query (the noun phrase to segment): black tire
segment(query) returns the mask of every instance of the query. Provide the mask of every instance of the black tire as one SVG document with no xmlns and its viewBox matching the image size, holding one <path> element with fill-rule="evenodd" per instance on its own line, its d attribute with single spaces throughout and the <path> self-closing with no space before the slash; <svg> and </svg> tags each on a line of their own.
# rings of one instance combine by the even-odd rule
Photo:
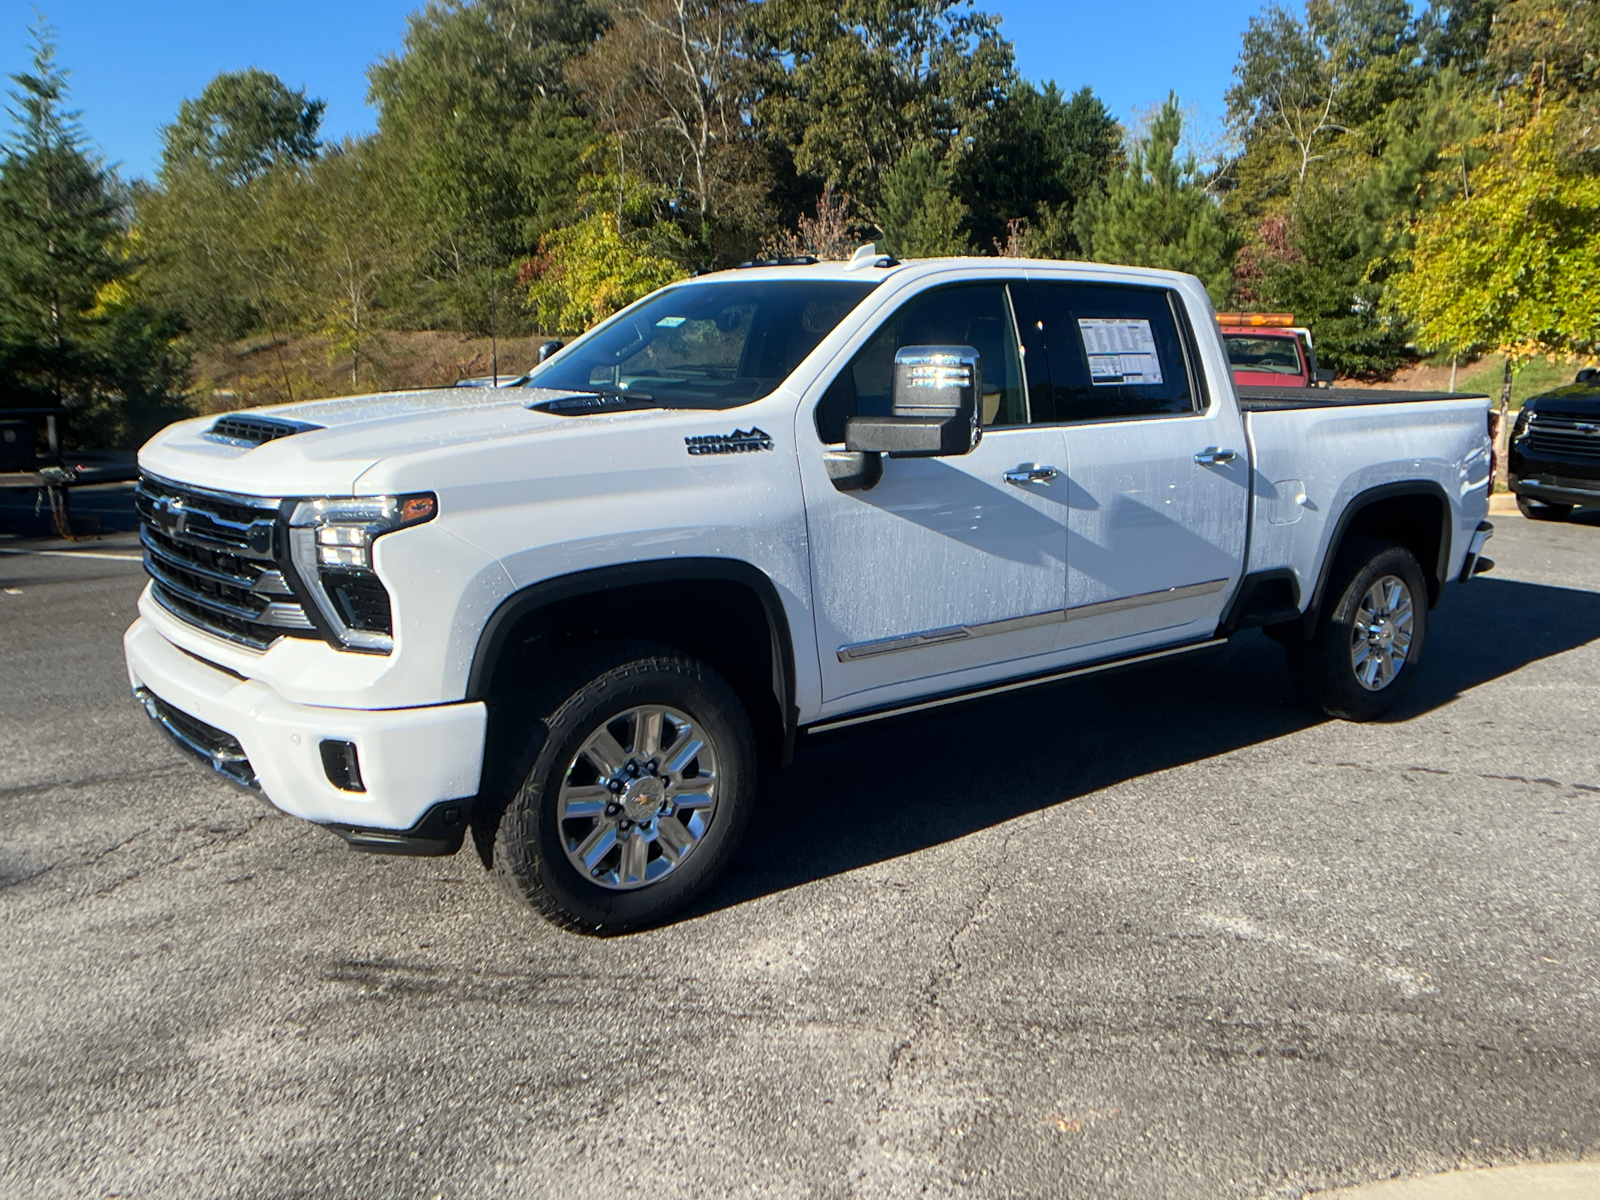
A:
<svg viewBox="0 0 1600 1200">
<path fill-rule="evenodd" d="M 745 831 L 753 801 L 757 766 L 754 739 L 746 713 L 732 689 L 704 663 L 673 650 L 642 644 L 609 643 L 591 648 L 555 666 L 527 698 L 527 722 L 535 728 L 525 751 L 532 754 L 531 768 L 492 828 L 491 870 L 509 891 L 555 924 L 579 932 L 604 935 L 624 932 L 663 921 L 702 894 L 723 870 Z M 641 706 L 658 706 L 689 717 L 715 754 L 715 802 L 701 836 L 675 865 L 668 861 L 661 879 L 625 888 L 620 880 L 607 887 L 580 871 L 568 855 L 573 823 L 558 820 L 561 787 L 583 769 L 599 777 L 588 785 L 592 791 L 608 783 L 581 753 L 601 729 L 633 728 L 625 714 Z M 653 868 L 669 848 L 655 830 L 676 816 L 641 821 L 629 837 L 649 829 Z M 636 785 L 649 784 L 657 769 L 635 772 Z M 596 829 L 615 818 L 595 816 L 586 829 Z M 625 865 L 618 835 L 618 874 Z"/>
<path fill-rule="evenodd" d="M 1410 686 L 1421 661 L 1426 639 L 1428 612 L 1428 593 L 1425 578 L 1416 557 L 1407 549 L 1389 541 L 1361 538 L 1348 541 L 1341 549 L 1328 583 L 1323 606 L 1311 638 L 1288 645 L 1291 677 L 1300 701 L 1333 717 L 1359 722 L 1378 719 L 1394 709 Z M 1400 666 L 1389 681 L 1374 687 L 1364 685 L 1358 674 L 1353 647 L 1358 633 L 1357 624 L 1368 591 L 1388 576 L 1400 580 L 1410 597 L 1410 639 Z"/>
<path fill-rule="evenodd" d="M 1517 507 L 1524 517 L 1531 520 L 1541 520 L 1562 521 L 1569 517 L 1575 506 L 1570 504 L 1556 504 L 1535 501 L 1519 493 L 1516 498 Z"/>
</svg>

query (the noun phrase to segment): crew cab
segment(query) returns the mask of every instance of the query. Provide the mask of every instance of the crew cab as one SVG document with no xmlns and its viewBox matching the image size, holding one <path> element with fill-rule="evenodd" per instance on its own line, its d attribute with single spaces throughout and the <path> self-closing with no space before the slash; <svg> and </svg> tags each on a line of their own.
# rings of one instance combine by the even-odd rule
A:
<svg viewBox="0 0 1600 1200">
<path fill-rule="evenodd" d="M 1216 318 L 1221 329 L 1236 383 L 1242 386 L 1297 387 L 1323 387 L 1331 385 L 1335 372 L 1318 367 L 1310 328 L 1295 325 L 1293 313 L 1222 313 Z"/>
<path fill-rule="evenodd" d="M 664 287 L 555 352 L 514 389 L 458 388 L 309 402 L 179 422 L 142 448 L 138 500 L 149 583 L 124 642 L 131 685 L 155 722 L 223 775 L 368 851 L 454 853 L 468 831 L 491 869 L 534 908 L 569 928 L 606 933 L 660 920 L 706 888 L 725 865 L 755 802 L 757 763 L 785 766 L 805 739 L 884 718 L 1218 647 L 1242 628 L 1262 627 L 1285 646 L 1300 695 L 1329 714 L 1361 721 L 1390 713 L 1422 663 L 1430 609 L 1483 565 L 1490 458 L 1484 397 L 1275 389 L 1241 397 L 1206 292 L 1194 277 L 1157 270 L 993 258 L 899 262 L 866 246 L 848 263 L 753 264 Z"/>
</svg>

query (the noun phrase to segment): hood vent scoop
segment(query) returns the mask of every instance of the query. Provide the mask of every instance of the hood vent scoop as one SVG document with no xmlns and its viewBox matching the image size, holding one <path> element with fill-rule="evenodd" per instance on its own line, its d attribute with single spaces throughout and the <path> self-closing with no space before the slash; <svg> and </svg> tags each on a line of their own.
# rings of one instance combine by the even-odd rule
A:
<svg viewBox="0 0 1600 1200">
<path fill-rule="evenodd" d="M 212 440 L 232 445 L 254 447 L 270 441 L 323 427 L 313 424 L 276 419 L 247 416 L 229 415 L 218 419 L 202 436 Z"/>
<path fill-rule="evenodd" d="M 626 395 L 589 393 L 562 397 L 529 405 L 530 410 L 561 416 L 573 416 L 626 411 L 657 407 L 650 395 L 642 392 L 631 396 Z"/>
</svg>

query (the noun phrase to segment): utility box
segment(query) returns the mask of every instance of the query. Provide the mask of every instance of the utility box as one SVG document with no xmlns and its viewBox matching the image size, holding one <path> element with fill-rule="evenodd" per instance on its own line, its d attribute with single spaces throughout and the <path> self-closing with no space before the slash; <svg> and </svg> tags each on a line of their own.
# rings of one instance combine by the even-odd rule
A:
<svg viewBox="0 0 1600 1200">
<path fill-rule="evenodd" d="M 35 449 L 35 435 L 32 421 L 10 419 L 0 421 L 0 474 L 34 471 L 37 467 Z"/>
</svg>

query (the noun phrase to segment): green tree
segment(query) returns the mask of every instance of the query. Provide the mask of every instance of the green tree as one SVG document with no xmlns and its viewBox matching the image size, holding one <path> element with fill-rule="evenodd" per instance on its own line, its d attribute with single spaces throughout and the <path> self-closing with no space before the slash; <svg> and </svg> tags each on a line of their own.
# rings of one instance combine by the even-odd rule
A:
<svg viewBox="0 0 1600 1200">
<path fill-rule="evenodd" d="M 298 313 L 285 300 L 284 271 L 294 266 L 290 249 L 302 240 L 267 211 L 276 176 L 291 175 L 316 160 L 323 101 L 310 100 L 269 73 L 255 70 L 217 75 L 196 100 L 184 100 L 175 121 L 162 130 L 164 153 L 154 186 L 136 192 L 137 221 L 150 264 L 147 285 L 152 295 L 182 315 L 193 339 L 202 346 L 225 344 L 263 329 L 277 337 L 297 323 Z"/>
<path fill-rule="evenodd" d="M 1232 261 L 1239 245 L 1224 223 L 1218 204 L 1206 186 L 1208 180 L 1191 153 L 1180 160 L 1177 151 L 1182 132 L 1182 118 L 1176 95 L 1170 95 L 1144 137 L 1134 142 L 1127 166 L 1112 176 L 1106 193 L 1093 193 L 1079 205 L 1073 228 L 1078 240 L 1092 260 L 1182 271 L 1199 276 L 1217 306 L 1225 302 L 1232 285 Z"/>
<path fill-rule="evenodd" d="M 1069 258 L 1082 252 L 1070 228 L 1078 203 L 1101 189 L 1122 158 L 1122 129 L 1102 102 L 1085 86 L 1069 98 L 1051 82 L 1041 89 L 1025 81 L 1009 89 L 997 103 L 971 151 L 958 159 L 956 192 L 971 212 L 966 222 L 977 245 L 984 248 L 1007 240 L 1014 221 L 1025 223 L 1031 232 L 1030 249 L 1042 257 Z"/>
<path fill-rule="evenodd" d="M 678 219 L 698 268 L 747 259 L 772 223 L 770 196 L 775 182 L 771 146 L 751 120 L 765 61 L 750 35 L 749 0 L 620 0 L 613 10 L 611 26 L 589 52 L 574 61 L 567 72 L 594 124 L 612 139 L 619 178 L 634 177 L 667 197 L 662 216 Z"/>
<path fill-rule="evenodd" d="M 392 201 L 394 190 L 385 173 L 389 163 L 375 151 L 372 139 L 350 140 L 328 148 L 310 165 L 276 170 L 261 181 L 268 186 L 262 203 L 263 241 L 276 248 L 279 257 L 270 281 L 271 299 L 292 317 L 295 329 L 321 337 L 331 361 L 347 361 L 352 389 L 360 387 L 363 369 L 383 343 L 383 331 L 390 321 L 404 266 L 403 239 Z"/>
<path fill-rule="evenodd" d="M 319 147 L 318 136 L 326 102 L 307 99 L 304 89 L 291 90 L 275 75 L 253 67 L 241 72 L 225 72 L 215 77 L 196 99 L 182 101 L 176 120 L 163 130 L 163 173 L 170 175 L 195 162 L 234 185 L 245 183 L 281 163 L 306 163 L 315 158 Z"/>
<path fill-rule="evenodd" d="M 32 71 L 13 76 L 13 129 L 0 164 L 0 393 L 7 404 L 43 403 L 68 407 L 79 440 L 113 441 L 148 431 L 149 424 L 177 403 L 187 365 L 172 346 L 173 323 L 137 297 L 137 266 L 124 222 L 126 192 L 92 151 L 66 102 L 67 74 L 57 63 L 51 30 L 37 26 Z"/>
<path fill-rule="evenodd" d="M 950 167 L 927 146 L 916 146 L 904 153 L 884 178 L 880 220 L 883 250 L 900 257 L 932 257 L 970 253 L 970 241 L 961 226 L 969 213 L 964 203 L 953 194 Z"/>
<path fill-rule="evenodd" d="M 593 44 L 605 25 L 605 13 L 597 4 L 565 0 L 433 0 L 409 18 L 403 53 L 382 59 L 369 71 L 370 99 L 379 109 L 377 153 L 388 157 L 405 223 L 414 236 L 417 320 L 488 332 L 494 323 L 505 269 L 534 251 L 543 235 L 568 221 L 575 206 L 585 149 L 594 140 L 563 77 L 570 61 Z"/>
<path fill-rule="evenodd" d="M 588 163 L 598 169 L 583 179 L 583 214 L 575 221 L 544 236 L 538 254 L 524 264 L 521 274 L 528 306 L 545 332 L 569 333 L 585 330 L 654 290 L 688 274 L 681 265 L 684 237 L 676 224 L 657 215 L 662 196 L 640 186 L 629 186 L 603 166 L 615 150 L 601 145 L 589 155 Z"/>
<path fill-rule="evenodd" d="M 1407 257 L 1410 270 L 1395 277 L 1392 290 L 1393 303 L 1413 321 L 1423 347 L 1452 354 L 1494 349 L 1507 355 L 1509 368 L 1538 354 L 1565 356 L 1592 355 L 1600 348 L 1600 291 L 1594 287 L 1595 264 L 1600 261 L 1600 176 L 1563 169 L 1560 113 L 1549 107 L 1526 131 L 1489 137 L 1499 142 L 1493 157 L 1479 170 L 1473 191 L 1420 217 L 1413 231 L 1414 243 Z"/>
<path fill-rule="evenodd" d="M 932 146 L 941 154 L 958 156 L 979 133 L 1012 74 L 1011 46 L 998 35 L 998 19 L 972 10 L 964 0 L 764 0 L 754 11 L 755 33 L 769 57 L 769 75 L 756 114 L 762 125 L 787 144 L 799 173 L 853 198 L 869 216 L 879 218 L 885 178 L 903 154 L 914 146 Z"/>
</svg>

